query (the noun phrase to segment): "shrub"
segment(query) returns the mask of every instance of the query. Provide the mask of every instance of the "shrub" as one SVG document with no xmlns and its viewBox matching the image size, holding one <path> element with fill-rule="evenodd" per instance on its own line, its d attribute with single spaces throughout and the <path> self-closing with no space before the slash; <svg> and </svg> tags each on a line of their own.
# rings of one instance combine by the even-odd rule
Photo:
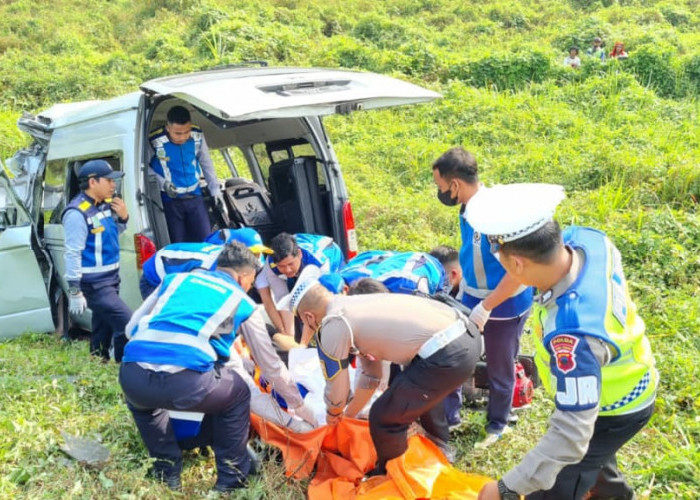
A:
<svg viewBox="0 0 700 500">
<path fill-rule="evenodd" d="M 664 97 L 671 97 L 676 95 L 677 81 L 677 75 L 672 65 L 671 61 L 672 51 L 666 48 L 653 45 L 647 44 L 635 48 L 634 52 L 630 52 L 630 58 L 624 61 L 620 61 L 623 68 L 627 68 L 633 72 L 640 83 L 653 89 L 660 95 Z"/>
<path fill-rule="evenodd" d="M 499 90 L 508 89 L 519 89 L 532 82 L 540 82 L 551 75 L 551 61 L 549 55 L 537 50 L 530 50 L 524 49 L 518 52 L 495 54 L 467 64 L 467 80 L 471 83 L 478 86 L 494 87 Z"/>
</svg>

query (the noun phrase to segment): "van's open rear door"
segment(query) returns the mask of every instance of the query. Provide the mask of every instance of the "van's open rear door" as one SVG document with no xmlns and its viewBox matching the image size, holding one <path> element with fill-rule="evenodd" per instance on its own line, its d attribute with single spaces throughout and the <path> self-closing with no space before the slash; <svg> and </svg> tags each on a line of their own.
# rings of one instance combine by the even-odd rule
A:
<svg viewBox="0 0 700 500">
<path fill-rule="evenodd" d="M 21 203 L 12 188 L 3 166 L 0 163 L 0 340 L 8 339 L 26 332 L 50 332 L 54 331 L 47 284 L 52 272 L 50 260 L 40 245 L 36 232 L 36 227 L 26 209 Z"/>
<path fill-rule="evenodd" d="M 437 93 L 397 79 L 372 73 L 338 70 L 287 68 L 231 68 L 155 79 L 142 84 L 141 89 L 150 94 L 169 95 L 180 98 L 213 115 L 226 120 L 241 121 L 257 119 L 317 116 L 431 101 L 442 96 Z"/>
</svg>

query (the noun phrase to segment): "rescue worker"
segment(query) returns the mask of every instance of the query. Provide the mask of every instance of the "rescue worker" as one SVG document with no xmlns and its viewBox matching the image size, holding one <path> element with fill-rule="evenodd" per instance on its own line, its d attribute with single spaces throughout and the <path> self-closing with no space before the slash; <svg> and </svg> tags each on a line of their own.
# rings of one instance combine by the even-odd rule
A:
<svg viewBox="0 0 700 500">
<path fill-rule="evenodd" d="M 342 293 L 360 279 L 365 278 L 372 278 L 382 283 L 390 292 L 411 294 L 417 291 L 427 294 L 434 294 L 439 291 L 444 291 L 448 286 L 444 269 L 438 260 L 426 253 L 416 252 L 367 251 L 362 253 L 350 260 L 340 272 L 323 276 L 322 280 L 333 293 Z"/>
<path fill-rule="evenodd" d="M 478 497 L 482 500 L 519 498 L 524 495 L 529 499 L 631 499 L 635 495 L 617 468 L 616 452 L 646 425 L 653 412 L 658 376 L 644 325 L 629 294 L 619 251 L 604 233 L 590 228 L 573 226 L 562 232 L 552 215 L 564 195 L 562 186 L 535 184 L 514 184 L 480 191 L 469 204 L 468 220 L 475 230 L 488 236 L 494 251 L 509 274 L 522 283 L 540 290 L 535 303 L 534 322 L 537 367 L 544 386 L 554 398 L 556 408 L 550 418 L 547 432 L 521 462 L 500 479 L 485 485 Z"/>
<path fill-rule="evenodd" d="M 119 263 L 120 257 L 119 234 L 124 231 L 129 217 L 127 208 L 122 198 L 114 197 L 116 180 L 124 176 L 123 172 L 114 171 L 106 160 L 90 160 L 80 167 L 78 178 L 81 192 L 69 202 L 62 215 L 65 238 L 65 278 L 68 284 L 69 311 L 74 315 L 82 314 L 89 307 L 92 312 L 92 330 L 90 340 L 90 353 L 108 362 L 110 356 L 109 351 L 113 342 L 115 361 L 120 362 L 125 342 L 124 328 L 133 313 L 119 296 Z"/>
<path fill-rule="evenodd" d="M 272 250 L 263 245 L 259 234 L 253 228 L 243 228 L 235 230 L 225 229 L 216 231 L 209 236 L 205 242 L 201 243 L 186 242 L 169 244 L 159 250 L 143 264 L 143 272 L 140 281 L 140 291 L 143 299 L 150 295 L 162 281 L 166 274 L 177 272 L 188 272 L 197 268 L 209 270 L 215 269 L 217 259 L 226 242 L 237 241 L 242 243 L 258 257 L 260 269 L 262 254 L 271 254 Z"/>
<path fill-rule="evenodd" d="M 369 416 L 370 433 L 378 455 L 377 467 L 370 475 L 385 474 L 387 461 L 403 454 L 407 448 L 407 429 L 418 418 L 426 432 L 444 443 L 450 438 L 445 419 L 435 419 L 435 408 L 443 416 L 442 399 L 472 375 L 481 349 L 480 335 L 467 331 L 468 319 L 453 309 L 437 301 L 405 294 L 335 295 L 318 283 L 319 270 L 309 267 L 300 278 L 291 293 L 280 302 L 280 307 L 287 307 L 302 319 L 306 326 L 317 333 L 316 339 L 319 358 L 327 381 L 324 398 L 327 406 L 327 423 L 332 425 L 344 416 L 353 417 L 371 398 L 381 379 L 383 361 L 393 362 L 404 367 L 387 389 L 372 405 Z M 348 363 L 355 354 L 360 361 L 359 375 L 356 379 L 355 394 L 351 396 Z"/>
<path fill-rule="evenodd" d="M 459 286 L 462 280 L 463 275 L 459 259 L 459 252 L 453 247 L 446 245 L 441 245 L 434 248 L 429 252 L 431 256 L 438 260 L 444 268 L 449 288 L 448 293 L 451 297 L 456 297 L 459 291 Z"/>
<path fill-rule="evenodd" d="M 514 360 L 518 353 L 521 335 L 532 304 L 532 289 L 521 285 L 506 273 L 503 267 L 491 254 L 487 240 L 467 222 L 466 217 L 469 212 L 468 204 L 471 198 L 483 188 L 479 182 L 477 162 L 471 153 L 460 147 L 455 147 L 445 153 L 433 163 L 433 176 L 438 189 L 437 195 L 440 202 L 448 206 L 461 205 L 459 218 L 462 240 L 459 258 L 463 275 L 459 295 L 462 303 L 471 310 L 470 319 L 483 332 L 486 357 L 489 394 L 486 418 L 486 438 L 476 445 L 480 448 L 489 446 L 510 430 L 508 423 L 511 411 L 515 380 Z"/>
<path fill-rule="evenodd" d="M 276 306 L 277 302 L 290 292 L 303 269 L 310 264 L 317 266 L 324 272 L 338 272 L 344 265 L 342 250 L 330 237 L 326 236 L 303 233 L 292 235 L 288 233 L 280 233 L 269 242 L 273 253 L 267 257 L 265 265 L 256 278 L 255 286 L 259 293 L 266 312 L 279 336 L 275 338 L 281 340 L 285 337 L 289 340 L 288 344 L 280 345 L 283 349 L 298 346 L 302 339 L 308 340 L 311 334 L 304 335 L 301 324 L 296 324 L 292 315 L 287 311 L 281 310 Z"/>
<path fill-rule="evenodd" d="M 141 436 L 154 462 L 153 475 L 173 489 L 179 489 L 182 456 L 166 410 L 173 410 L 212 415 L 211 445 L 215 454 L 218 477 L 214 489 L 218 491 L 228 491 L 245 487 L 251 461 L 245 449 L 248 436 L 250 392 L 244 380 L 225 364 L 231 357 L 231 346 L 239 328 L 254 357 L 270 381 L 296 415 L 314 424 L 313 412 L 305 406 L 296 386 L 272 349 L 261 314 L 246 294 L 254 281 L 257 258 L 243 245 L 233 241 L 225 246 L 218 257 L 216 270 L 169 274 L 134 314 L 126 328 L 130 340 L 126 347 L 120 375 L 120 383 Z"/>
<path fill-rule="evenodd" d="M 174 106 L 167 112 L 167 125 L 150 133 L 149 140 L 154 152 L 150 162 L 150 170 L 157 176 L 171 243 L 188 242 L 201 242 L 210 234 L 211 228 L 208 212 L 203 196 L 202 187 L 207 186 L 210 194 L 217 199 L 222 197 L 219 184 L 204 136 L 201 130 L 191 124 L 190 112 L 184 106 Z"/>
</svg>

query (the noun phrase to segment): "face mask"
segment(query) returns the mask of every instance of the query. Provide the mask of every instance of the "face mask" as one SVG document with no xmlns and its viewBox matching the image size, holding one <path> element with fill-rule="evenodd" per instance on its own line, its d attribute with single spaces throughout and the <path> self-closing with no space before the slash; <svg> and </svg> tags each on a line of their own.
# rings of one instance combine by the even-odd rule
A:
<svg viewBox="0 0 700 500">
<path fill-rule="evenodd" d="M 443 192 L 438 189 L 437 196 L 438 200 L 443 204 L 447 206 L 453 206 L 457 205 L 458 201 L 458 197 L 452 197 L 449 188 L 447 191 Z"/>
</svg>

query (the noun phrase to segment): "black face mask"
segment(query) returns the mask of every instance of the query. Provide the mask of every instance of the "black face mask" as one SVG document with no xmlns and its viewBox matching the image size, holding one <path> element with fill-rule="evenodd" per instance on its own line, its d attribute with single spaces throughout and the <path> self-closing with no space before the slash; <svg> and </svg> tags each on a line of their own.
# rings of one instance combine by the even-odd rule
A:
<svg viewBox="0 0 700 500">
<path fill-rule="evenodd" d="M 453 206 L 457 205 L 458 201 L 458 197 L 452 197 L 449 189 L 443 193 L 438 187 L 437 197 L 441 203 L 447 206 Z"/>
</svg>

